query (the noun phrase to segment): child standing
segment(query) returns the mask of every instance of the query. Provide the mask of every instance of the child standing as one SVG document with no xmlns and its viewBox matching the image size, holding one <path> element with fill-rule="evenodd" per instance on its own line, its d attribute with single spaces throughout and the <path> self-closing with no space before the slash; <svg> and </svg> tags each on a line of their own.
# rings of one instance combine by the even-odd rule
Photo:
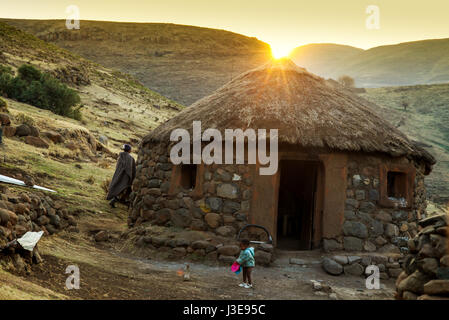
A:
<svg viewBox="0 0 449 320">
<path fill-rule="evenodd" d="M 240 247 L 241 251 L 239 256 L 236 262 L 241 265 L 242 269 L 243 278 L 243 282 L 238 286 L 246 288 L 252 288 L 252 279 L 251 274 L 254 267 L 255 267 L 254 248 L 249 247 L 250 242 L 246 239 L 242 239 L 240 243 Z"/>
</svg>

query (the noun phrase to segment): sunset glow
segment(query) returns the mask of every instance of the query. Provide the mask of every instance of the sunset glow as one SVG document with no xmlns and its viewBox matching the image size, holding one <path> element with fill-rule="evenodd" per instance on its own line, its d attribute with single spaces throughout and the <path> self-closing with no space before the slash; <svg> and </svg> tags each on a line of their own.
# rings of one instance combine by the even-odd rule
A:
<svg viewBox="0 0 449 320">
<path fill-rule="evenodd" d="M 271 50 L 272 56 L 276 59 L 284 58 L 289 56 L 293 48 L 293 46 L 277 45 L 271 45 Z"/>
</svg>

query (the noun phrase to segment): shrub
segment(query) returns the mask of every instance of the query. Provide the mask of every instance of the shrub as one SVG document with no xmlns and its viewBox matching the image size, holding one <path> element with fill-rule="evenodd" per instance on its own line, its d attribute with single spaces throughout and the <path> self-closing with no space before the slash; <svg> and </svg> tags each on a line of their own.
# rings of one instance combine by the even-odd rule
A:
<svg viewBox="0 0 449 320">
<path fill-rule="evenodd" d="M 0 74 L 1 74 L 5 73 L 13 76 L 14 74 L 14 73 L 11 67 L 10 66 L 0 65 Z"/>
<path fill-rule="evenodd" d="M 344 75 L 338 78 L 338 82 L 342 85 L 349 88 L 353 88 L 355 84 L 355 80 L 351 77 L 347 75 Z"/>
<path fill-rule="evenodd" d="M 42 73 L 37 69 L 30 65 L 22 65 L 18 70 L 19 77 L 23 80 L 29 83 L 33 81 L 39 81 L 42 75 Z"/>
<path fill-rule="evenodd" d="M 26 124 L 29 126 L 35 126 L 35 122 L 34 119 L 27 115 L 23 113 L 19 113 L 13 117 L 16 123 L 21 124 Z"/>
<path fill-rule="evenodd" d="M 6 101 L 4 101 L 4 100 L 0 98 L 0 112 L 8 112 L 8 107 Z"/>
<path fill-rule="evenodd" d="M 10 73 L 0 71 L 0 93 L 19 101 L 33 105 L 39 108 L 49 110 L 56 114 L 80 120 L 82 119 L 80 110 L 81 108 L 74 109 L 74 106 L 80 102 L 80 98 L 76 91 L 68 87 L 55 78 L 48 74 L 42 72 L 30 65 L 23 65 L 18 70 L 18 74 L 15 78 Z"/>
</svg>

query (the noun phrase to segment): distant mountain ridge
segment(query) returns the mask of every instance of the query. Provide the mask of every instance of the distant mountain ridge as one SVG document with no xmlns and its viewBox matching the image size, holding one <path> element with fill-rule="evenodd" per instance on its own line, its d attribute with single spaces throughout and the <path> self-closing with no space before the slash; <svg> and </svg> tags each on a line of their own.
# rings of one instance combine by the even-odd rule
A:
<svg viewBox="0 0 449 320">
<path fill-rule="evenodd" d="M 294 62 L 310 71 L 323 77 L 336 79 L 342 75 L 348 75 L 354 78 L 358 87 L 375 87 L 405 85 L 429 84 L 449 82 L 449 38 L 407 42 L 394 45 L 381 46 L 365 50 L 349 46 L 334 44 L 312 44 L 299 47 L 292 52 L 291 57 Z"/>
</svg>

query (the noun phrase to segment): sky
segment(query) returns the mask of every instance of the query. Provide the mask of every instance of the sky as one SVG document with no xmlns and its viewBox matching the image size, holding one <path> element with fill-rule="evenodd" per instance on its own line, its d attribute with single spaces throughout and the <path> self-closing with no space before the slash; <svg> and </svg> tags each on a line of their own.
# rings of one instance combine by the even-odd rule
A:
<svg viewBox="0 0 449 320">
<path fill-rule="evenodd" d="M 255 37 L 270 44 L 276 54 L 281 55 L 298 46 L 310 43 L 333 43 L 346 44 L 365 49 L 381 45 L 433 38 L 449 38 L 449 0 L 325 0 L 191 0 L 45 0 L 0 0 L 0 17 L 7 18 L 48 19 L 67 19 L 69 15 L 65 9 L 70 5 L 76 5 L 79 9 L 81 20 L 97 20 L 139 22 L 165 22 L 223 29 Z"/>
</svg>

